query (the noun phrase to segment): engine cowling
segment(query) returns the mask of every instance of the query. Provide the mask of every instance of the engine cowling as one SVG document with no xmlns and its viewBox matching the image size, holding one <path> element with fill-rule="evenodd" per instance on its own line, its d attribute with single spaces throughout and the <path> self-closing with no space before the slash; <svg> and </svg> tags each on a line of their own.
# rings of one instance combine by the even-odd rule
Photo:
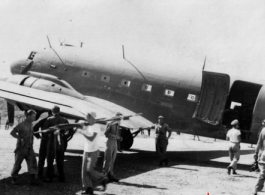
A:
<svg viewBox="0 0 265 195">
<path fill-rule="evenodd" d="M 70 96 L 76 98 L 80 99 L 84 99 L 85 98 L 83 95 L 72 88 L 70 84 L 65 81 L 58 80 L 56 83 L 52 81 L 27 75 L 13 75 L 7 79 L 7 82 L 14 83 L 12 84 L 17 84 L 23 86 L 41 90 L 49 92 L 62 94 Z M 58 84 L 59 82 L 63 82 L 64 84 L 64 86 Z"/>
</svg>

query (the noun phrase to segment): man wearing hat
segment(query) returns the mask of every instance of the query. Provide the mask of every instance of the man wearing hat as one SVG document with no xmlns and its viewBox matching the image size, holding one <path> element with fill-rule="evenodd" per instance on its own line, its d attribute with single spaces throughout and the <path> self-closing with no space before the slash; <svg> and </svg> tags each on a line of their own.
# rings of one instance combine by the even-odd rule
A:
<svg viewBox="0 0 265 195">
<path fill-rule="evenodd" d="M 159 116 L 158 119 L 158 123 L 148 128 L 155 129 L 156 137 L 155 142 L 156 148 L 156 152 L 158 155 L 160 159 L 159 166 L 163 166 L 163 162 L 167 167 L 169 161 L 166 157 L 166 151 L 168 143 L 168 139 L 170 138 L 172 132 L 168 125 L 165 123 L 164 122 L 164 118 L 163 116 Z"/>
<path fill-rule="evenodd" d="M 232 130 L 231 128 L 228 132 L 227 131 L 226 140 L 230 141 L 229 148 L 229 154 L 231 162 L 229 166 L 227 167 L 228 171 L 228 174 L 232 173 L 231 172 L 231 170 L 233 170 L 233 174 L 237 174 L 236 171 L 237 167 L 237 163 L 240 157 L 240 151 L 241 133 L 239 129 L 239 123 L 237 119 L 231 122 Z"/>
<path fill-rule="evenodd" d="M 255 184 L 254 195 L 258 194 L 257 193 L 257 192 L 262 190 L 264 186 L 265 176 L 265 154 L 264 150 L 265 142 L 265 131 L 264 124 L 265 120 L 263 120 L 262 123 L 263 127 L 260 132 L 254 156 L 255 161 L 259 160 L 258 161 L 259 168 L 260 170 L 260 174 L 257 181 L 256 186 Z"/>
<path fill-rule="evenodd" d="M 12 172 L 11 171 L 12 180 L 12 184 L 17 185 L 18 183 L 17 178 L 18 180 L 18 174 L 21 168 L 21 164 L 25 158 L 28 167 L 28 171 L 30 175 L 30 182 L 28 182 L 32 185 L 38 185 L 38 181 L 36 179 L 37 174 L 38 170 L 37 167 L 37 163 L 35 155 L 33 148 L 33 130 L 32 125 L 33 121 L 35 121 L 37 113 L 33 110 L 32 109 L 27 111 L 26 120 L 20 123 L 16 126 L 13 129 L 10 134 L 15 138 L 17 139 L 17 143 L 15 151 L 14 150 L 15 156 L 15 161 Z"/>
<path fill-rule="evenodd" d="M 99 190 L 104 191 L 105 191 L 107 184 L 107 179 L 105 175 L 96 171 L 95 168 L 97 161 L 99 153 L 99 149 L 100 129 L 100 125 L 95 123 L 95 121 L 96 113 L 92 112 L 88 113 L 86 117 L 87 121 L 86 122 L 90 124 L 86 127 L 85 124 L 80 124 L 81 128 L 76 131 L 85 137 L 85 141 L 83 157 L 82 168 L 82 185 L 84 189 L 81 194 L 85 194 L 90 195 L 94 194 L 93 192 L 95 185 L 99 183 L 104 187 Z"/>
<path fill-rule="evenodd" d="M 114 177 L 114 171 L 113 173 L 114 163 L 116 158 L 118 146 L 117 148 L 117 141 L 122 141 L 122 138 L 119 131 L 120 120 L 118 120 L 107 124 L 105 134 L 106 137 L 108 138 L 106 144 L 106 148 L 104 156 L 103 171 L 103 172 L 108 178 L 110 182 L 119 182 L 119 180 L 118 179 Z M 116 117 L 123 115 L 119 112 L 117 112 L 115 116 L 118 116 Z"/>
</svg>

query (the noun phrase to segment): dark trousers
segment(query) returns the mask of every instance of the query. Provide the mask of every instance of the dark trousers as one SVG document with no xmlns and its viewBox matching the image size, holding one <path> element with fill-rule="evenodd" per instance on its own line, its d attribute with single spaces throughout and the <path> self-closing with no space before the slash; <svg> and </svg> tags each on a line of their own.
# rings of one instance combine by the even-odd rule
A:
<svg viewBox="0 0 265 195">
<path fill-rule="evenodd" d="M 46 175 L 48 179 L 52 180 L 54 176 L 54 170 L 53 165 L 54 159 L 56 160 L 57 168 L 59 175 L 59 180 L 63 181 L 65 180 L 64 167 L 64 146 L 63 141 L 60 146 L 57 141 L 56 143 L 52 144 L 49 144 L 48 142 L 47 159 L 47 168 Z"/>
<path fill-rule="evenodd" d="M 168 140 L 165 138 L 156 138 L 156 143 L 155 141 L 156 147 L 156 152 L 160 159 L 161 160 L 165 160 L 166 158 L 166 151 L 168 143 Z"/>
<path fill-rule="evenodd" d="M 42 177 L 44 165 L 45 165 L 45 161 L 47 153 L 47 146 L 48 140 L 46 139 L 42 139 L 41 142 L 39 152 L 38 170 L 38 176 L 41 177 Z"/>
</svg>

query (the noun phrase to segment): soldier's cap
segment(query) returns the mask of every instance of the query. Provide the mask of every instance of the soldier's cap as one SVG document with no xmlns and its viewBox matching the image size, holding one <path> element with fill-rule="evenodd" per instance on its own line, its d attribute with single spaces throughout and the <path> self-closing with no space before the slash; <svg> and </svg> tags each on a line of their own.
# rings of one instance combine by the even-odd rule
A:
<svg viewBox="0 0 265 195">
<path fill-rule="evenodd" d="M 236 119 L 237 120 L 233 120 L 231 123 L 232 126 L 238 125 L 239 123 L 240 122 Z"/>
<path fill-rule="evenodd" d="M 158 118 L 159 119 L 164 119 L 164 117 L 160 115 Z"/>
<path fill-rule="evenodd" d="M 52 111 L 52 112 L 56 114 L 60 112 L 60 107 L 56 105 L 51 109 Z"/>
<path fill-rule="evenodd" d="M 122 116 L 122 113 L 118 112 L 114 115 L 117 116 Z"/>
<path fill-rule="evenodd" d="M 27 111 L 26 110 L 26 115 L 29 116 L 33 114 L 37 114 L 35 110 L 31 109 Z"/>
<path fill-rule="evenodd" d="M 86 116 L 90 116 L 94 118 L 95 120 L 96 116 L 96 113 L 94 112 L 90 112 L 86 114 L 88 115 Z"/>
</svg>

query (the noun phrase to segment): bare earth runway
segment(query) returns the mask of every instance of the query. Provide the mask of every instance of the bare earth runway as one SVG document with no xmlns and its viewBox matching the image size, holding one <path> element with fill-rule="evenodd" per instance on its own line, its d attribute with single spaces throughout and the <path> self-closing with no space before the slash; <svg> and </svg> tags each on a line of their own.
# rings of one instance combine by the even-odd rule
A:
<svg viewBox="0 0 265 195">
<path fill-rule="evenodd" d="M 250 144 L 241 144 L 241 157 L 238 168 L 238 175 L 227 175 L 226 167 L 229 161 L 227 149 L 228 142 L 208 138 L 200 137 L 201 141 L 193 140 L 193 136 L 183 134 L 179 135 L 173 134 L 168 147 L 168 156 L 170 160 L 169 167 L 160 168 L 154 151 L 154 134 L 149 137 L 142 135 L 135 138 L 132 149 L 118 154 L 115 166 L 115 172 L 117 177 L 121 179 L 120 183 L 110 183 L 105 194 L 147 195 L 152 194 L 203 195 L 240 195 L 248 195 L 252 192 L 258 173 L 253 172 L 249 172 L 249 166 L 253 161 L 254 148 L 250 148 Z M 46 184 L 44 183 L 39 186 L 29 186 L 27 183 L 28 175 L 25 173 L 27 170 L 25 161 L 20 172 L 19 186 L 14 186 L 10 184 L 11 180 L 10 175 L 14 160 L 14 151 L 16 140 L 9 135 L 10 131 L 0 129 L 0 194 L 27 194 L 31 195 L 74 194 L 81 189 L 81 166 L 83 141 L 83 137 L 76 134 L 69 144 L 65 159 L 66 183 L 60 183 L 55 180 L 53 184 Z M 101 150 L 97 169 L 101 170 L 103 158 L 104 145 L 106 140 L 102 135 Z M 34 148 L 36 153 L 38 153 L 39 145 L 39 140 L 35 139 Z M 96 194 L 102 194 L 97 191 Z"/>
</svg>

